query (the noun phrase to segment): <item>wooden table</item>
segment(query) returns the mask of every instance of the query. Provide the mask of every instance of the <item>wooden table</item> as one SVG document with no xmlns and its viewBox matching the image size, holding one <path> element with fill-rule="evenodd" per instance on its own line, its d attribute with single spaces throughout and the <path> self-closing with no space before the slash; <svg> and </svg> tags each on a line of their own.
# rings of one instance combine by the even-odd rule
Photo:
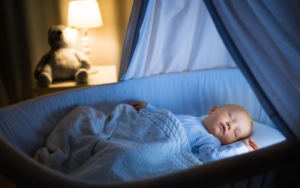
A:
<svg viewBox="0 0 300 188">
<path fill-rule="evenodd" d="M 75 80 L 57 81 L 56 81 L 49 85 L 49 87 L 40 87 L 37 82 L 36 82 L 32 88 L 32 90 L 35 94 L 37 96 L 45 95 L 46 94 L 58 92 L 87 86 L 99 85 L 104 84 L 113 83 L 117 82 L 117 78 L 116 67 L 115 65 L 103 65 L 99 66 L 92 66 L 91 70 L 89 70 L 89 78 L 88 83 L 78 84 Z"/>
</svg>

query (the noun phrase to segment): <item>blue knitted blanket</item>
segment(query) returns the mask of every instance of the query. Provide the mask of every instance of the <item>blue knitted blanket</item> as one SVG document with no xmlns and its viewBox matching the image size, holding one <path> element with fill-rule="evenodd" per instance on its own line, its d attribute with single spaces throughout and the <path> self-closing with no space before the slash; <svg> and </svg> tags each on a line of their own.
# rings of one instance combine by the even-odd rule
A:
<svg viewBox="0 0 300 188">
<path fill-rule="evenodd" d="M 106 115 L 102 112 L 86 106 L 79 106 L 62 119 L 49 136 L 46 142 L 46 147 L 40 148 L 35 155 L 35 159 L 41 163 L 51 168 L 77 178 L 107 183 L 144 179 L 154 177 L 171 173 L 179 170 L 183 170 L 196 165 L 203 164 L 192 153 L 187 140 L 186 134 L 179 120 L 170 112 L 164 109 L 160 109 L 150 112 L 143 109 L 137 112 L 130 105 L 122 104 L 118 104 L 112 112 Z"/>
</svg>

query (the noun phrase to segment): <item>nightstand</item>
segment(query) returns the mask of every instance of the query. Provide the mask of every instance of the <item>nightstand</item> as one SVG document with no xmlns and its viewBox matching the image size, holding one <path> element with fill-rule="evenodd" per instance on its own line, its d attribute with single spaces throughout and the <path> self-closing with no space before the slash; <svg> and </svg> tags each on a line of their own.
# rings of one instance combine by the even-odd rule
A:
<svg viewBox="0 0 300 188">
<path fill-rule="evenodd" d="M 72 89 L 79 88 L 87 86 L 99 85 L 104 84 L 114 83 L 117 82 L 117 78 L 116 67 L 115 65 L 102 65 L 100 66 L 92 66 L 91 70 L 89 72 L 89 78 L 88 83 L 80 84 L 76 83 L 76 81 L 74 80 L 58 81 L 56 81 L 49 85 L 49 87 L 38 87 L 40 86 L 36 82 L 32 88 L 32 90 L 35 94 L 37 96 L 45 95 L 46 94 L 58 92 L 67 90 Z"/>
</svg>

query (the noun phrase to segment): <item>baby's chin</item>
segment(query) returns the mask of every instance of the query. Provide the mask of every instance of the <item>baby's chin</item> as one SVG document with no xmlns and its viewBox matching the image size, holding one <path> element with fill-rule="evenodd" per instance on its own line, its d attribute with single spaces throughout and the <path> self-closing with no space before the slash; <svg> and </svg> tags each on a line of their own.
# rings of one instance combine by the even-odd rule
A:
<svg viewBox="0 0 300 188">
<path fill-rule="evenodd" d="M 227 143 L 222 139 L 223 138 L 215 134 L 211 134 L 218 139 L 221 143 L 223 145 Z"/>
<path fill-rule="evenodd" d="M 221 143 L 223 145 L 229 144 L 234 142 L 235 141 L 230 141 L 221 137 L 217 137 L 218 139 Z"/>
<path fill-rule="evenodd" d="M 221 145 L 226 145 L 232 143 L 230 142 L 224 142 L 220 141 L 221 143 Z"/>
<path fill-rule="evenodd" d="M 226 141 L 222 140 L 219 139 L 222 145 L 225 145 L 230 144 L 237 141 L 238 140 L 229 140 L 231 141 L 225 140 Z"/>
</svg>

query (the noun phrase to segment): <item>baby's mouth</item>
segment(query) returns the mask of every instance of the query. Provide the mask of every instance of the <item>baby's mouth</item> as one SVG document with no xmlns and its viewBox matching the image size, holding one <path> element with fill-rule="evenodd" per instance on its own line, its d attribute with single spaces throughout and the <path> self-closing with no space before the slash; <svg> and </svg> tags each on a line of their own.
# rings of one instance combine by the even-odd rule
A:
<svg viewBox="0 0 300 188">
<path fill-rule="evenodd" d="M 225 131 L 225 126 L 221 123 L 220 123 L 222 127 L 223 133 L 224 135 Z"/>
</svg>

